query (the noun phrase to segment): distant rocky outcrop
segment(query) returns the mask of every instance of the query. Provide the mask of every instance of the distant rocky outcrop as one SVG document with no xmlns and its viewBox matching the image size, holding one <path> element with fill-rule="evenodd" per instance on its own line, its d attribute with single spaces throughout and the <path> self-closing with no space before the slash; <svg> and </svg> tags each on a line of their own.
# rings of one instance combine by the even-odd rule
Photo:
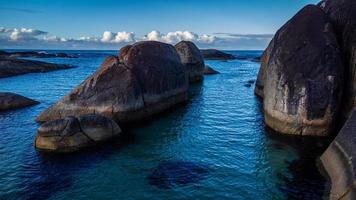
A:
<svg viewBox="0 0 356 200">
<path fill-rule="evenodd" d="M 263 104 L 266 124 L 273 129 L 282 133 L 301 135 L 328 135 L 335 125 L 337 115 L 339 110 L 343 87 L 344 77 L 344 68 L 336 35 L 327 15 L 317 6 L 313 5 L 308 5 L 301 10 L 278 31 L 265 52 L 262 59 L 262 63 L 256 86 L 256 93 L 263 97 Z"/>
<path fill-rule="evenodd" d="M 181 41 L 175 45 L 175 47 L 180 57 L 182 64 L 186 67 L 186 71 L 188 75 L 189 79 L 190 82 L 194 82 L 201 81 L 203 78 L 203 73 L 205 65 L 204 63 L 204 59 L 200 52 L 200 51 L 196 46 L 195 44 L 189 41 Z"/>
<path fill-rule="evenodd" d="M 0 78 L 13 76 L 30 73 L 45 72 L 56 70 L 73 68 L 74 67 L 68 65 L 58 64 L 49 63 L 38 61 L 20 59 L 6 58 L 1 58 L 0 56 Z"/>
<path fill-rule="evenodd" d="M 41 125 L 38 131 L 35 141 L 35 147 L 41 150 L 51 151 L 56 152 L 70 152 L 78 150 L 82 148 L 94 145 L 98 143 L 106 141 L 111 138 L 119 136 L 121 134 L 121 130 L 119 126 L 112 120 L 102 116 L 93 114 L 91 115 L 84 115 L 77 117 L 79 118 L 69 116 L 62 119 L 47 122 Z"/>
<path fill-rule="evenodd" d="M 205 50 L 200 50 L 202 55 L 203 55 L 204 59 L 211 60 L 227 60 L 236 59 L 235 56 L 232 55 L 215 49 L 203 49 Z"/>
<path fill-rule="evenodd" d="M 218 74 L 221 73 L 217 71 L 210 67 L 211 66 L 205 65 L 204 70 L 204 75 L 211 75 Z"/>
<path fill-rule="evenodd" d="M 17 94 L 8 92 L 0 92 L 0 111 L 1 111 L 20 108 L 29 106 L 37 104 L 39 104 L 39 102 Z"/>
<path fill-rule="evenodd" d="M 63 118 L 67 116 L 76 116 L 93 113 L 100 114 L 115 120 L 118 124 L 125 123 L 136 122 L 163 111 L 187 100 L 188 81 L 185 69 L 175 48 L 171 45 L 154 41 L 143 41 L 123 48 L 120 52 L 119 56 L 109 56 L 98 70 L 70 93 L 38 116 L 37 121 L 44 122 Z"/>
<path fill-rule="evenodd" d="M 77 58 L 79 57 L 75 55 L 71 55 L 64 53 L 49 53 L 41 51 L 37 52 L 38 51 L 31 51 L 13 52 L 0 51 L 0 57 L 8 57 L 13 58 L 22 57 L 26 57 L 43 58 L 51 58 L 55 57 L 68 58 Z"/>
</svg>

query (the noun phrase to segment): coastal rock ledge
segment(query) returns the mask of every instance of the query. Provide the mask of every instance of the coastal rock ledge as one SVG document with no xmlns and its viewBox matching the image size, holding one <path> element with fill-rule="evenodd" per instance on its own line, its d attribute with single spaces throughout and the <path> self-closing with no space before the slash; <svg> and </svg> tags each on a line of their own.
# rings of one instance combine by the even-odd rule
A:
<svg viewBox="0 0 356 200">
<path fill-rule="evenodd" d="M 273 39 L 264 53 L 260 70 L 256 84 L 256 89 L 255 93 L 263 98 L 263 103 L 265 119 L 265 123 L 270 127 L 280 133 L 299 135 L 311 135 L 324 136 L 329 135 L 332 130 L 334 130 L 336 118 L 339 110 L 343 90 L 344 76 L 344 68 L 337 39 L 332 25 L 329 21 L 328 17 L 320 7 L 313 5 L 308 5 L 300 11 L 280 29 L 278 30 Z"/>
<path fill-rule="evenodd" d="M 69 116 L 77 116 L 95 113 L 109 118 L 120 124 L 136 122 L 142 120 L 187 100 L 188 80 L 186 76 L 185 68 L 182 64 L 179 55 L 172 45 L 154 41 L 146 41 L 123 47 L 119 56 L 108 56 L 99 69 L 65 97 L 43 112 L 35 119 L 39 122 L 51 121 Z"/>
<path fill-rule="evenodd" d="M 348 199 L 352 200 L 356 199 L 356 137 L 356 109 L 355 109 L 335 139 L 321 157 L 321 161 L 331 180 L 332 184 L 330 195 L 330 199 L 334 200 L 339 199 Z"/>
<path fill-rule="evenodd" d="M 60 152 L 70 152 L 75 151 L 82 148 L 94 145 L 100 142 L 103 142 L 109 139 L 120 135 L 121 131 L 120 127 L 113 121 L 105 117 L 98 115 L 84 115 L 77 118 L 70 116 L 63 119 L 56 120 L 47 122 L 41 125 L 41 126 L 38 130 L 37 136 L 35 140 L 35 146 L 37 149 L 49 151 Z"/>
</svg>

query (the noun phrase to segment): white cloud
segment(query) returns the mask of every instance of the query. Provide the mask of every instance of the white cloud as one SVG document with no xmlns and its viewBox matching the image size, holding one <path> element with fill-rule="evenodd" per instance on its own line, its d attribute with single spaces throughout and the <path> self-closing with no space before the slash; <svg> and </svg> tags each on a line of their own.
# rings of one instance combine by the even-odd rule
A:
<svg viewBox="0 0 356 200">
<path fill-rule="evenodd" d="M 48 33 L 40 30 L 32 29 L 23 28 L 19 29 L 16 28 L 11 30 L 11 29 L 5 30 L 6 33 L 10 33 L 10 39 L 15 41 L 20 40 L 32 40 L 37 39 L 36 37 L 41 35 L 45 35 Z"/>
<path fill-rule="evenodd" d="M 216 37 L 205 34 L 201 35 L 188 31 L 180 31 L 170 32 L 165 35 L 155 30 L 150 32 L 142 39 L 147 40 L 151 40 L 164 42 L 173 44 L 183 40 L 186 41 L 198 42 L 205 43 L 213 43 L 216 39 Z"/>
<path fill-rule="evenodd" d="M 134 42 L 135 40 L 135 34 L 131 32 L 120 32 L 114 33 L 109 31 L 105 31 L 102 36 L 101 41 L 105 43 L 115 43 L 130 42 Z"/>
<path fill-rule="evenodd" d="M 141 37 L 135 35 L 135 33 L 126 31 L 118 32 L 105 31 L 101 36 L 84 36 L 76 38 L 66 38 L 48 34 L 47 32 L 35 29 L 21 28 L 8 29 L 4 27 L 0 27 L 0 46 L 3 48 L 42 48 L 83 49 L 117 49 L 127 44 L 131 44 L 138 41 L 150 40 L 159 41 L 172 44 L 175 44 L 182 40 L 194 42 L 199 48 L 239 49 L 262 49 L 266 47 L 273 36 L 270 34 L 244 34 L 222 33 L 216 33 L 212 35 L 206 34 L 199 34 L 189 31 L 179 31 L 169 32 L 165 34 L 156 30 L 152 31 Z"/>
</svg>

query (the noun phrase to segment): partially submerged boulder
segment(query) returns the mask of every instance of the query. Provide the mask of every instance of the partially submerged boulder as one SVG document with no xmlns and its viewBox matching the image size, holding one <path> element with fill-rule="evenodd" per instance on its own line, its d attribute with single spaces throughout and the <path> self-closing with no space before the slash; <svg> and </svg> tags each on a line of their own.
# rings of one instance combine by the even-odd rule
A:
<svg viewBox="0 0 356 200">
<path fill-rule="evenodd" d="M 112 120 L 102 116 L 92 114 L 88 115 L 79 116 L 78 118 L 71 116 L 65 118 L 47 122 L 41 125 L 41 126 L 38 130 L 37 136 L 35 140 L 35 147 L 41 150 L 51 151 L 56 152 L 70 152 L 78 150 L 82 148 L 94 145 L 100 142 L 104 142 L 111 138 L 121 135 L 121 130 L 119 126 Z"/>
<path fill-rule="evenodd" d="M 2 111 L 12 109 L 20 108 L 37 104 L 39 104 L 39 102 L 28 98 L 14 93 L 4 92 L 0 92 L 0 111 Z"/>
<path fill-rule="evenodd" d="M 221 73 L 217 71 L 210 67 L 211 66 L 206 65 L 204 68 L 204 75 L 211 75 L 218 74 Z"/>
<path fill-rule="evenodd" d="M 56 64 L 38 61 L 30 60 L 19 59 L 7 58 L 2 58 L 0 55 L 0 78 L 13 76 L 30 73 L 41 73 L 56 70 L 73 68 L 72 66 L 60 64 Z"/>
<path fill-rule="evenodd" d="M 70 93 L 38 116 L 36 120 L 40 122 L 49 121 L 63 118 L 67 116 L 78 116 L 84 114 L 97 113 L 115 120 L 117 123 L 128 123 L 142 120 L 187 100 L 188 79 L 185 74 L 185 68 L 182 64 L 179 56 L 173 46 L 168 44 L 152 41 L 140 42 L 124 48 L 120 53 L 119 57 L 111 56 L 107 58 L 98 70 Z"/>
<path fill-rule="evenodd" d="M 196 46 L 195 44 L 189 41 L 181 41 L 175 45 L 175 47 L 180 57 L 182 64 L 186 67 L 186 71 L 188 75 L 190 83 L 191 82 L 201 81 L 203 78 L 203 74 L 204 66 L 205 66 L 203 57 L 200 52 L 200 51 Z"/>
<path fill-rule="evenodd" d="M 236 59 L 235 56 L 232 55 L 215 49 L 202 49 L 204 50 L 200 50 L 202 55 L 203 55 L 203 58 L 209 60 L 227 60 Z"/>
<path fill-rule="evenodd" d="M 345 87 L 343 102 L 342 114 L 343 120 L 347 119 L 353 109 L 356 108 L 356 0 L 323 0 L 318 4 L 320 7 L 327 15 L 333 25 L 335 32 L 337 35 L 341 49 L 343 57 L 343 61 L 345 66 Z"/>
<path fill-rule="evenodd" d="M 328 135 L 335 125 L 335 119 L 338 112 L 342 93 L 344 68 L 342 62 L 336 35 L 334 33 L 333 27 L 325 14 L 318 6 L 308 5 L 300 11 L 278 31 L 263 56 L 262 64 L 256 85 L 256 93 L 263 97 L 265 121 L 268 126 L 277 131 L 283 133 L 301 135 L 317 135 L 321 136 Z"/>
</svg>

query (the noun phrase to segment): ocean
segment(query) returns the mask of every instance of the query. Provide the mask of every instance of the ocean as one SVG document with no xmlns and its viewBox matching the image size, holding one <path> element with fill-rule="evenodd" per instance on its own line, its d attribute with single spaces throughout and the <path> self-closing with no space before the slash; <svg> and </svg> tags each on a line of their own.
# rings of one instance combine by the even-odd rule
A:
<svg viewBox="0 0 356 200">
<path fill-rule="evenodd" d="M 79 58 L 38 58 L 34 60 L 74 65 L 73 69 L 55 71 L 46 73 L 35 73 L 0 79 L 0 91 L 17 93 L 41 102 L 39 105 L 0 113 L 0 199 L 51 199 L 55 200 L 64 199 L 223 199 L 321 199 L 328 196 L 327 192 L 330 185 L 319 164 L 318 158 L 331 140 L 327 138 L 280 136 L 264 126 L 262 101 L 254 95 L 254 84 L 248 85 L 248 81 L 256 80 L 259 64 L 248 60 L 206 61 L 207 64 L 222 74 L 206 76 L 202 83 L 192 85 L 189 90 L 190 99 L 187 103 L 169 111 L 155 119 L 125 131 L 125 136 L 101 145 L 70 154 L 49 154 L 37 151 L 33 146 L 38 125 L 35 121 L 35 116 L 65 95 L 98 69 L 107 55 L 117 55 L 118 51 L 58 51 L 79 56 Z M 226 51 L 235 55 L 249 57 L 261 56 L 262 51 Z M 50 53 L 57 51 L 46 51 Z"/>
</svg>

